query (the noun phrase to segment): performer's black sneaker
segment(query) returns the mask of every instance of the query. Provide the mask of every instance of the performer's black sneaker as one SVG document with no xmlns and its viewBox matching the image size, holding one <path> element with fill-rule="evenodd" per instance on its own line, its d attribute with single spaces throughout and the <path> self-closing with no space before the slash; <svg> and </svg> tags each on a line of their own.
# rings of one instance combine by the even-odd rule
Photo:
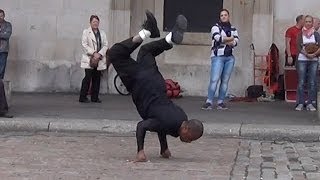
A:
<svg viewBox="0 0 320 180">
<path fill-rule="evenodd" d="M 160 33 L 158 28 L 157 25 L 157 21 L 153 14 L 148 10 L 146 10 L 146 13 L 147 19 L 142 26 L 145 29 L 151 32 L 150 38 L 155 38 L 160 37 Z"/>
<path fill-rule="evenodd" d="M 187 28 L 188 22 L 185 16 L 181 15 L 180 15 L 178 16 L 177 16 L 175 25 L 174 26 L 171 32 L 172 32 L 172 36 L 171 40 L 176 44 L 180 44 L 182 42 L 184 33 L 185 32 Z"/>
</svg>

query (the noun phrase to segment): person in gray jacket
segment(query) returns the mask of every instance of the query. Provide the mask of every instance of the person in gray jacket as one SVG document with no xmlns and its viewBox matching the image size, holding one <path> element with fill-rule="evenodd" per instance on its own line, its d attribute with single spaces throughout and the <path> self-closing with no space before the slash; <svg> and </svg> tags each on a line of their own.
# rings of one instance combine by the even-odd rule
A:
<svg viewBox="0 0 320 180">
<path fill-rule="evenodd" d="M 0 79 L 3 79 L 4 77 L 6 65 L 9 49 L 9 40 L 12 33 L 12 26 L 10 22 L 5 21 L 5 13 L 1 8 L 0 11 Z"/>
</svg>

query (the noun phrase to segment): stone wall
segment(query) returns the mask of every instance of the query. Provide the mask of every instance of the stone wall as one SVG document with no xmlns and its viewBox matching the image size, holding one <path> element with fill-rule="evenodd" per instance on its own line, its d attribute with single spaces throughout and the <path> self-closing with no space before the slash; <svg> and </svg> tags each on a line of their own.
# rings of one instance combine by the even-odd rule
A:
<svg viewBox="0 0 320 180">
<path fill-rule="evenodd" d="M 13 91 L 32 92 L 63 92 L 78 91 L 84 72 L 80 67 L 80 59 L 82 51 L 81 46 L 81 37 L 83 29 L 89 27 L 89 18 L 91 14 L 96 14 L 100 17 L 101 23 L 101 28 L 105 30 L 109 39 L 113 39 L 110 35 L 111 28 L 112 0 L 96 0 L 88 1 L 68 0 L 27 0 L 0 0 L 1 7 L 6 13 L 6 19 L 12 23 L 13 29 L 13 33 L 10 42 L 11 43 L 5 79 L 10 80 L 12 84 Z M 105 72 L 102 83 L 101 92 L 107 92 L 107 76 Z"/>
</svg>

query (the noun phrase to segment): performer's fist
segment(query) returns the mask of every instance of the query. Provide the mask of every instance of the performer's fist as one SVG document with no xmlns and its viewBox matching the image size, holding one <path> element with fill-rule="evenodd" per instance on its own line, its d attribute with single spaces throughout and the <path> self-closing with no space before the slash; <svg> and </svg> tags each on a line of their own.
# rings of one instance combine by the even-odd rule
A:
<svg viewBox="0 0 320 180">
<path fill-rule="evenodd" d="M 171 151 L 170 153 L 169 149 L 166 149 L 165 151 L 161 153 L 161 156 L 164 158 L 170 158 L 171 156 Z"/>
</svg>

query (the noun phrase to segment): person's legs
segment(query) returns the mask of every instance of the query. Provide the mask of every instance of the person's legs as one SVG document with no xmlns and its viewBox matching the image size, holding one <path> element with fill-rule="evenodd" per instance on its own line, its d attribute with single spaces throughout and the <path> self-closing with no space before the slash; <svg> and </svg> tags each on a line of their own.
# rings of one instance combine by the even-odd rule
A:
<svg viewBox="0 0 320 180">
<path fill-rule="evenodd" d="M 91 101 L 94 102 L 101 103 L 101 99 L 100 101 L 98 97 L 99 95 L 100 85 L 101 75 L 101 71 L 99 71 L 96 69 L 93 70 L 92 80 L 92 84 L 91 97 Z"/>
<path fill-rule="evenodd" d="M 165 38 L 145 44 L 140 49 L 137 58 L 137 60 L 140 65 L 147 66 L 156 66 L 155 57 L 167 50 L 171 49 L 173 46 L 173 44 L 179 44 L 181 43 L 183 39 L 183 35 L 187 28 L 187 24 L 188 24 L 187 20 L 183 15 L 179 15 L 176 19 L 176 22 L 172 30 Z"/>
<path fill-rule="evenodd" d="M 1 52 L 0 55 L 0 79 L 3 79 L 4 77 L 7 60 L 8 54 L 7 52 Z"/>
<path fill-rule="evenodd" d="M 5 93 L 4 85 L 3 80 L 0 80 L 0 114 L 6 114 L 8 111 L 8 106 Z"/>
<path fill-rule="evenodd" d="M 156 64 L 155 57 L 157 56 L 166 50 L 168 50 L 172 48 L 173 47 L 171 43 L 170 45 L 164 38 L 157 41 L 154 41 L 146 44 L 142 46 L 141 47 L 138 53 L 137 60 L 137 62 L 141 65 L 145 67 L 152 67 L 156 66 Z"/>
<path fill-rule="evenodd" d="M 213 101 L 217 86 L 223 70 L 223 65 L 224 65 L 223 61 L 223 57 L 216 57 L 216 56 L 211 58 L 211 67 L 210 80 L 208 90 L 208 94 L 206 102 L 202 107 L 202 109 L 207 110 L 212 108 Z"/>
<path fill-rule="evenodd" d="M 304 85 L 306 76 L 307 66 L 307 62 L 303 61 L 297 61 L 297 70 L 298 78 L 297 95 L 297 102 L 296 100 L 297 107 L 296 105 L 296 110 L 301 111 L 303 107 L 304 101 Z"/>
<path fill-rule="evenodd" d="M 111 47 L 108 53 L 109 55 L 109 59 L 124 84 L 129 92 L 131 92 L 134 83 L 134 75 L 136 74 L 137 70 L 137 64 L 138 64 L 135 60 L 130 57 L 131 53 L 138 47 L 140 46 L 143 41 L 147 38 L 152 37 L 152 38 L 159 37 L 160 35 L 156 20 L 152 14 L 148 10 L 146 13 L 147 19 L 144 23 L 143 25 L 144 29 L 143 29 L 135 36 L 118 43 Z"/>
<path fill-rule="evenodd" d="M 307 110 L 313 111 L 317 110 L 315 108 L 316 104 L 317 94 L 317 80 L 318 62 L 316 61 L 311 61 L 313 62 L 308 62 L 307 68 L 308 70 L 308 76 L 307 74 L 308 80 L 308 101 Z"/>
<path fill-rule="evenodd" d="M 226 109 L 225 105 L 223 104 L 228 88 L 228 84 L 233 70 L 235 61 L 234 56 L 230 56 L 228 57 L 224 57 L 224 64 L 222 73 L 221 77 L 221 81 L 219 89 L 218 104 L 218 108 L 221 109 Z"/>
<path fill-rule="evenodd" d="M 79 102 L 88 102 L 87 95 L 89 89 L 91 78 L 92 80 L 93 71 L 95 70 L 91 69 L 85 69 L 85 76 L 82 81 L 82 84 L 80 93 Z"/>
</svg>

